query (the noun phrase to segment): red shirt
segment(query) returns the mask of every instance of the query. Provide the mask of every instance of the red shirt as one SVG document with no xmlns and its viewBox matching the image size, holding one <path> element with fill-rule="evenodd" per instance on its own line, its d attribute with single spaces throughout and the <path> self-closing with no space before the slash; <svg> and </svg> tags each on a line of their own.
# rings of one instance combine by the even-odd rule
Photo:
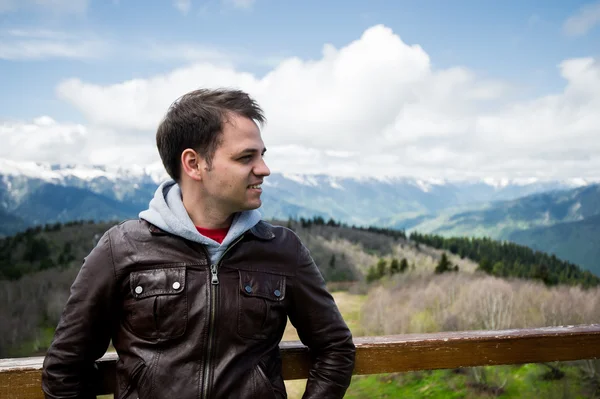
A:
<svg viewBox="0 0 600 399">
<path fill-rule="evenodd" d="M 222 243 L 228 232 L 229 228 L 230 227 L 218 229 L 209 229 L 203 228 L 196 226 L 196 228 L 200 234 L 201 234 L 206 237 L 210 238 L 218 242 L 218 243 Z"/>
</svg>

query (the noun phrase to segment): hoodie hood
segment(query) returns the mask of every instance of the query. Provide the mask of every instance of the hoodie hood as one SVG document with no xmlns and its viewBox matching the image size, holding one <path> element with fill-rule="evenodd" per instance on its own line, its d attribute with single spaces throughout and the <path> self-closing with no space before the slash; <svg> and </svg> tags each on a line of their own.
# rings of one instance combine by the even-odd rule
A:
<svg viewBox="0 0 600 399">
<path fill-rule="evenodd" d="M 180 188 L 174 180 L 169 180 L 162 183 L 157 189 L 153 198 L 149 204 L 149 209 L 140 212 L 139 217 L 165 231 L 183 238 L 205 245 L 210 255 L 212 264 L 216 264 L 220 259 L 223 253 L 230 244 L 244 233 L 256 225 L 262 218 L 261 213 L 257 210 L 242 211 L 235 214 L 227 235 L 221 244 L 199 233 L 184 207 Z"/>
</svg>

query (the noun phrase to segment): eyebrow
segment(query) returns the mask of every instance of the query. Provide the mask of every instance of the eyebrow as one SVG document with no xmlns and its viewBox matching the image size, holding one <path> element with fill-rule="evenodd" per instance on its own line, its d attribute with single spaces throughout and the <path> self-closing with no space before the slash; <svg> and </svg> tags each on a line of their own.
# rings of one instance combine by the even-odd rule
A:
<svg viewBox="0 0 600 399">
<path fill-rule="evenodd" d="M 242 155 L 248 153 L 255 153 L 259 152 L 259 150 L 255 148 L 248 148 L 239 152 L 238 155 Z M 263 156 L 267 149 L 265 148 L 264 147 L 261 153 Z"/>
</svg>

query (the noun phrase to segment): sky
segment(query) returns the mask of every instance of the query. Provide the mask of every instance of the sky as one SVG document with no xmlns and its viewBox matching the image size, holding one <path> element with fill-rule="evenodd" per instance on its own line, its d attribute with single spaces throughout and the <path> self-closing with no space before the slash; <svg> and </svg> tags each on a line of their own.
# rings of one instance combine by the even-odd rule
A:
<svg viewBox="0 0 600 399">
<path fill-rule="evenodd" d="M 487 2 L 473 0 L 365 1 L 208 0 L 0 0 L 0 159 L 70 164 L 149 165 L 160 162 L 155 145 L 155 130 L 170 104 L 184 93 L 202 87 L 230 87 L 245 90 L 257 100 L 268 117 L 261 134 L 268 149 L 265 160 L 273 172 L 351 176 L 402 176 L 457 179 L 472 178 L 600 179 L 600 2 L 550 0 Z"/>
</svg>

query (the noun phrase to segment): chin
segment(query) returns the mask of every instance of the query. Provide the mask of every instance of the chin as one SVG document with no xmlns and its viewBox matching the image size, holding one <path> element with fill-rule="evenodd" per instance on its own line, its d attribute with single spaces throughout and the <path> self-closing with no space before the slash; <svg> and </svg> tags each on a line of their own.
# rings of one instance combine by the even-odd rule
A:
<svg viewBox="0 0 600 399">
<path fill-rule="evenodd" d="M 257 201 L 259 202 L 254 202 L 245 204 L 245 210 L 252 210 L 260 208 L 261 204 L 262 206 L 262 201 Z"/>
<path fill-rule="evenodd" d="M 241 203 L 236 206 L 232 207 L 237 210 L 235 210 L 235 212 L 239 212 L 253 210 L 259 208 L 261 205 L 261 203 L 251 202 L 252 203 L 247 202 L 245 203 Z"/>
</svg>

